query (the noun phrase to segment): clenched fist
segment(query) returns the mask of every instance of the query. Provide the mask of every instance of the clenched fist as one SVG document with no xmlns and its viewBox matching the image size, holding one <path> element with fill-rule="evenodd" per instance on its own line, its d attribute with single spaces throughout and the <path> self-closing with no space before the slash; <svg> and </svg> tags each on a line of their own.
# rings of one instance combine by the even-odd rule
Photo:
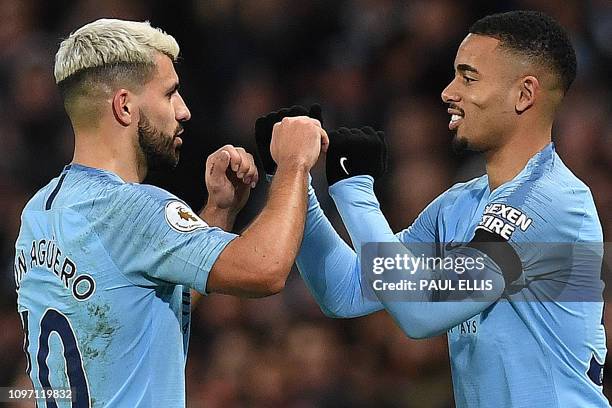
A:
<svg viewBox="0 0 612 408">
<path fill-rule="evenodd" d="M 248 200 L 251 188 L 254 188 L 258 180 L 258 172 L 252 155 L 240 147 L 235 147 L 231 145 L 225 145 L 209 156 L 206 162 L 206 172 L 205 179 L 206 185 L 209 195 L 207 207 L 212 206 L 217 209 L 222 210 L 226 210 L 236 215 L 244 206 Z"/>
<path fill-rule="evenodd" d="M 318 120 L 305 116 L 299 116 L 295 117 L 286 117 L 274 125 L 272 132 L 272 138 L 270 148 L 271 155 L 273 159 L 279 167 L 290 164 L 293 165 L 303 166 L 308 170 L 313 167 L 317 160 L 321 151 L 326 151 L 329 144 L 329 139 L 325 131 Z"/>
</svg>

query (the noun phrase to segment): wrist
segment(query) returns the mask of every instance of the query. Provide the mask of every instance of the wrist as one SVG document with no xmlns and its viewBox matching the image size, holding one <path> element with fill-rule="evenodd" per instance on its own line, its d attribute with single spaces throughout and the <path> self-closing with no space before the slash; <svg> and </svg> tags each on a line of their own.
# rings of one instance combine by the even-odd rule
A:
<svg viewBox="0 0 612 408">
<path fill-rule="evenodd" d="M 375 179 L 370 175 L 355 175 L 350 177 L 339 180 L 332 184 L 328 186 L 328 188 L 330 195 L 338 194 L 340 192 L 344 191 L 357 190 L 374 192 L 374 185 Z"/>
<path fill-rule="evenodd" d="M 282 172 L 286 172 L 299 173 L 308 174 L 312 166 L 306 163 L 299 160 L 289 160 L 286 162 L 277 164 L 277 168 L 276 173 Z"/>
<path fill-rule="evenodd" d="M 219 227 L 225 230 L 228 230 L 232 229 L 234 223 L 239 210 L 235 208 L 222 208 L 213 203 L 207 203 L 201 212 L 200 216 L 205 222 L 211 226 Z"/>
</svg>

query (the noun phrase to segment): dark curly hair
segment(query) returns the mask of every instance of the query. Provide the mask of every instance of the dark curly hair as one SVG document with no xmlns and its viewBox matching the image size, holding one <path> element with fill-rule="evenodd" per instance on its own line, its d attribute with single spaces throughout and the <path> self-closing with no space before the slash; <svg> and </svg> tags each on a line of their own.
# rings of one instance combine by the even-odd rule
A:
<svg viewBox="0 0 612 408">
<path fill-rule="evenodd" d="M 539 65 L 547 66 L 552 69 L 559 79 L 564 92 L 568 90 L 576 76 L 577 63 L 574 49 L 564 28 L 555 20 L 546 14 L 535 11 L 511 11 L 487 16 L 477 21 L 470 27 L 469 32 L 473 34 L 484 35 L 498 39 L 502 48 L 524 55 Z"/>
</svg>

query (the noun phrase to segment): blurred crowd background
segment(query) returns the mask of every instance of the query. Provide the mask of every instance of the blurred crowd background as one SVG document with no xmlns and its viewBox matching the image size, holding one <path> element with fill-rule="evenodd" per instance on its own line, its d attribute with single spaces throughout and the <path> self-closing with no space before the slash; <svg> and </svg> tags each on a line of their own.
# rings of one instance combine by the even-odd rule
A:
<svg viewBox="0 0 612 408">
<path fill-rule="evenodd" d="M 483 174 L 483 163 L 476 154 L 453 155 L 449 145 L 448 114 L 438 95 L 452 77 L 456 48 L 473 22 L 486 14 L 514 9 L 541 9 L 558 19 L 570 32 L 579 60 L 579 75 L 556 122 L 554 137 L 563 160 L 592 188 L 607 238 L 612 234 L 612 6 L 611 0 L 509 0 L 505 1 L 447 0 L 201 0 L 164 1 L 84 0 L 0 0 L 0 245 L 0 386 L 27 385 L 12 267 L 21 209 L 32 194 L 58 174 L 71 157 L 74 138 L 53 80 L 53 59 L 59 42 L 78 27 L 101 16 L 150 21 L 175 36 L 181 47 L 181 61 L 177 64 L 182 94 L 194 115 L 186 130 L 180 166 L 171 174 L 152 174 L 146 182 L 164 187 L 186 200 L 196 210 L 206 201 L 203 172 L 206 156 L 227 142 L 254 152 L 253 129 L 256 117 L 281 107 L 318 102 L 323 106 L 324 128 L 370 125 L 385 130 L 391 150 L 389 172 L 376 186 L 383 210 L 395 231 L 407 227 L 431 200 L 453 184 Z M 204 297 L 194 311 L 187 375 L 187 394 L 190 407 L 452 407 L 452 391 L 446 336 L 420 342 L 407 339 L 384 312 L 353 320 L 325 319 L 294 270 L 282 294 L 259 300 L 242 300 L 225 296 Z M 340 231 L 344 231 L 328 194 L 322 165 L 312 172 L 320 201 Z M 236 230 L 244 228 L 265 203 L 266 185 L 260 182 L 237 223 Z"/>
</svg>

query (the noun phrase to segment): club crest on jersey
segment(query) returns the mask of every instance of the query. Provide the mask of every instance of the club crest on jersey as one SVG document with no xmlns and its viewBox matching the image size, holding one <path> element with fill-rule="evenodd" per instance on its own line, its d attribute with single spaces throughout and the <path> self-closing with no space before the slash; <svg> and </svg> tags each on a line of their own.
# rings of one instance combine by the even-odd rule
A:
<svg viewBox="0 0 612 408">
<path fill-rule="evenodd" d="M 493 203 L 486 206 L 481 220 L 477 228 L 478 228 L 497 234 L 508 241 L 517 227 L 522 231 L 526 231 L 531 225 L 533 220 L 521 211 L 509 205 L 498 203 Z"/>
<path fill-rule="evenodd" d="M 200 228 L 208 227 L 208 225 L 186 205 L 179 201 L 170 201 L 165 208 L 165 218 L 168 224 L 174 229 L 180 232 L 191 232 Z"/>
</svg>

